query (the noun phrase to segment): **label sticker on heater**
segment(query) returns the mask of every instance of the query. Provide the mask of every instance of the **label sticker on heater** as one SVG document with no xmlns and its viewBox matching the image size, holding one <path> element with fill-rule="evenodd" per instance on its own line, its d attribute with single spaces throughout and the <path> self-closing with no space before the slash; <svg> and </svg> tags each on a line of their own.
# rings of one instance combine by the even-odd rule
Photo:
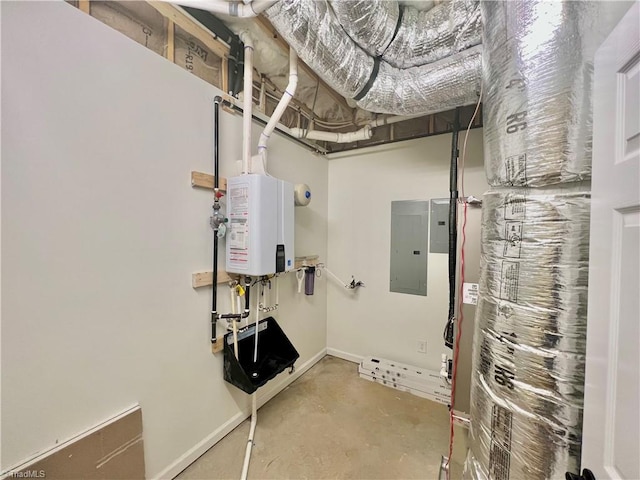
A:
<svg viewBox="0 0 640 480">
<path fill-rule="evenodd" d="M 249 241 L 248 234 L 248 225 L 246 219 L 231 219 L 230 224 L 229 233 L 226 240 L 229 242 L 229 261 L 237 266 L 238 265 L 247 265 L 249 258 L 249 254 L 248 245 Z"/>
<path fill-rule="evenodd" d="M 521 254 L 521 250 L 523 227 L 523 222 L 519 221 L 507 221 L 505 227 L 505 236 L 504 257 L 516 258 L 520 258 Z"/>
<path fill-rule="evenodd" d="M 473 305 L 477 305 L 478 301 L 479 289 L 479 284 L 475 283 L 469 283 L 465 282 L 463 285 L 463 303 Z"/>
<path fill-rule="evenodd" d="M 248 185 L 244 184 L 242 184 L 231 187 L 228 194 L 229 198 L 229 204 L 231 205 L 231 209 L 229 213 L 229 217 L 240 217 L 248 215 L 249 200 L 248 193 L 249 192 Z"/>
<path fill-rule="evenodd" d="M 247 220 L 232 220 L 230 226 L 230 230 L 228 238 L 230 243 L 229 244 L 231 249 L 246 250 L 248 245 L 248 237 Z"/>
<path fill-rule="evenodd" d="M 519 275 L 519 263 L 512 261 L 502 261 L 501 280 L 500 299 L 507 300 L 513 302 L 517 302 Z"/>
<path fill-rule="evenodd" d="M 490 478 L 497 480 L 509 480 L 511 439 L 512 425 L 512 412 L 509 411 L 495 404 L 492 409 L 491 439 L 489 465 Z"/>
</svg>

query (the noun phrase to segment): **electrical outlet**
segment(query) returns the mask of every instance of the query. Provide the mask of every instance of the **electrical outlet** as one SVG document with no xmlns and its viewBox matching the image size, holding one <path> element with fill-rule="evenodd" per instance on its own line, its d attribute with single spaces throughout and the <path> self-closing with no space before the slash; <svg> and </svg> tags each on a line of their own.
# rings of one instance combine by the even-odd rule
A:
<svg viewBox="0 0 640 480">
<path fill-rule="evenodd" d="M 427 344 L 426 340 L 419 340 L 417 343 L 417 351 L 420 353 L 427 353 Z"/>
</svg>

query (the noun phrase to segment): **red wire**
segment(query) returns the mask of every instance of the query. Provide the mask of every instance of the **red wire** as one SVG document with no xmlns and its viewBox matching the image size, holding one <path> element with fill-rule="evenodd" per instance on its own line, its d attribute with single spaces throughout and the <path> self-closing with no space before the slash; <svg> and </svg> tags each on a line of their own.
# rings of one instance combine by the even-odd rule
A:
<svg viewBox="0 0 640 480">
<path fill-rule="evenodd" d="M 466 240 L 467 206 L 466 200 L 463 200 L 463 212 L 462 235 L 461 249 L 460 270 L 458 317 L 456 323 L 457 329 L 455 341 L 452 376 L 451 402 L 450 413 L 450 436 L 449 449 L 447 463 L 447 480 L 449 477 L 449 468 L 453 451 L 454 427 L 454 411 L 456 387 L 456 380 L 459 352 L 459 347 L 462 330 L 462 323 L 464 318 L 463 311 L 463 290 L 465 271 L 464 265 L 465 261 L 464 256 L 464 251 Z"/>
<path fill-rule="evenodd" d="M 464 190 L 464 169 L 466 157 L 466 149 L 469 132 L 478 112 L 481 102 L 483 89 L 481 88 L 475 110 L 467 128 L 463 146 L 461 165 L 459 164 L 461 192 L 464 206 L 463 210 L 462 239 L 460 249 L 460 279 L 458 297 L 458 317 L 456 323 L 457 331 L 455 341 L 451 384 L 450 431 L 449 451 L 446 466 L 446 478 L 449 480 L 449 468 L 453 452 L 454 436 L 454 413 L 456 386 L 456 381 L 460 341 L 462 332 L 462 325 L 464 317 L 463 312 L 463 294 L 465 271 L 465 259 L 464 252 L 466 240 L 467 209 L 468 205 Z M 458 158 L 459 163 L 461 158 Z"/>
</svg>

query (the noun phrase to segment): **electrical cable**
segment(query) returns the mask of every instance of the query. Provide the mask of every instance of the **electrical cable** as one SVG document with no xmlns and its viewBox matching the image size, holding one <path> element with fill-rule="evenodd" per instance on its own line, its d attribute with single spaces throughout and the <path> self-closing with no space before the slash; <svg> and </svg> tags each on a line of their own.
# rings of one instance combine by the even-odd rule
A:
<svg viewBox="0 0 640 480">
<path fill-rule="evenodd" d="M 464 317 L 463 312 L 463 294 L 465 271 L 465 245 L 466 241 L 467 205 L 464 189 L 464 170 L 466 155 L 467 140 L 469 135 L 470 129 L 478 113 L 482 98 L 482 88 L 481 88 L 477 104 L 466 131 L 464 141 L 459 171 L 460 179 L 460 198 L 462 198 L 463 208 L 461 236 L 460 255 L 458 305 L 458 315 L 456 323 L 456 330 L 455 344 L 453 354 L 453 360 L 451 384 L 450 428 L 449 451 L 446 466 L 446 478 L 449 480 L 450 464 L 453 452 L 454 438 L 454 413 L 456 386 L 456 381 L 460 342 L 462 331 L 462 325 Z"/>
</svg>

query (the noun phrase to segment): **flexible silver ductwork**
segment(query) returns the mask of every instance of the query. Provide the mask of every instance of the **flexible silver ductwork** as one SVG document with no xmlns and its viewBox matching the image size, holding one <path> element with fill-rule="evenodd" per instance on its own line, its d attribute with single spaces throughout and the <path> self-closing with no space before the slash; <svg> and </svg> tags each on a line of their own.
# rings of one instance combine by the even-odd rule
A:
<svg viewBox="0 0 640 480">
<path fill-rule="evenodd" d="M 589 179 L 591 170 L 591 101 L 592 55 L 586 37 L 595 35 L 600 27 L 596 25 L 598 2 L 586 1 L 529 2 L 517 1 L 486 1 L 482 3 L 484 56 L 483 71 L 485 89 L 484 106 L 485 164 L 488 180 L 491 185 L 540 186 Z"/>
<path fill-rule="evenodd" d="M 337 19 L 349 36 L 368 53 L 383 60 L 393 66 L 401 69 L 428 64 L 455 54 L 481 43 L 481 18 L 479 1 L 455 0 L 441 3 L 426 11 L 419 11 L 413 8 L 402 8 L 396 1 L 382 0 L 330 0 Z"/>
<path fill-rule="evenodd" d="M 481 267 L 481 283 L 474 338 L 474 370 L 472 376 L 472 455 L 468 462 L 467 478 L 501 480 L 527 478 L 563 478 L 567 471 L 578 471 L 580 456 L 586 332 L 590 197 L 588 185 L 577 184 L 556 189 L 506 189 L 485 194 L 483 202 L 483 217 Z"/>
<path fill-rule="evenodd" d="M 425 65 L 403 69 L 394 67 L 383 59 L 372 57 L 347 35 L 326 0 L 281 0 L 264 13 L 282 36 L 307 64 L 341 95 L 356 100 L 359 107 L 370 111 L 400 115 L 428 114 L 452 109 L 459 106 L 477 103 L 479 87 L 482 51 L 480 45 Z M 372 34 L 386 38 L 381 27 Z M 362 35 L 366 29 L 363 22 L 360 26 Z"/>
<path fill-rule="evenodd" d="M 480 292 L 475 322 L 471 400 L 471 446 L 463 478 L 476 480 L 543 479 L 564 478 L 566 472 L 578 473 L 580 462 L 586 341 L 590 184 L 579 181 L 590 177 L 591 149 L 591 64 L 593 43 L 587 44 L 586 36 L 597 36 L 595 25 L 597 2 L 518 0 L 482 2 L 484 60 L 483 64 L 485 165 L 488 181 L 496 189 L 484 195 Z"/>
</svg>

